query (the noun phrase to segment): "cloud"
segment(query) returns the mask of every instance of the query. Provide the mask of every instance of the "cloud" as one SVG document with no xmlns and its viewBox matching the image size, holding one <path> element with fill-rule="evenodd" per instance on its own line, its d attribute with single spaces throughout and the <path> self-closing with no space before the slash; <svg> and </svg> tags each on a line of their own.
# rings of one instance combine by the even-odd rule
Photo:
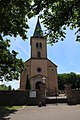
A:
<svg viewBox="0 0 80 120">
<path fill-rule="evenodd" d="M 19 41 L 16 41 L 16 45 L 29 57 L 30 57 L 30 52 L 28 51 L 27 53 L 27 51 L 24 47 L 23 45 L 22 47 L 22 45 L 17 42 Z"/>
<path fill-rule="evenodd" d="M 11 43 L 10 51 L 14 50 L 18 52 L 19 53 L 17 57 L 20 58 L 22 58 L 24 60 L 28 59 L 30 56 L 30 48 L 29 41 L 27 39 L 26 41 L 22 40 L 19 36 L 16 38 L 12 38 Z"/>
<path fill-rule="evenodd" d="M 80 72 L 76 72 L 76 74 L 80 74 Z"/>
<path fill-rule="evenodd" d="M 0 85 L 5 84 L 7 86 L 11 85 L 12 89 L 15 88 L 13 89 L 18 89 L 20 85 L 20 80 L 13 80 L 8 82 L 4 80 L 2 83 L 0 80 Z"/>
</svg>

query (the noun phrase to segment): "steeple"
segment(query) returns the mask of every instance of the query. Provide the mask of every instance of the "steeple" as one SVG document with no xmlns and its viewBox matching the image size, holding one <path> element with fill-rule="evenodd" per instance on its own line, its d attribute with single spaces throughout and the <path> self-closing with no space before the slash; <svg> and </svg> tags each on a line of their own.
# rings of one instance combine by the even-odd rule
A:
<svg viewBox="0 0 80 120">
<path fill-rule="evenodd" d="M 43 37 L 43 32 L 41 28 L 41 26 L 39 20 L 39 16 L 37 22 L 35 29 L 33 37 Z"/>
<path fill-rule="evenodd" d="M 43 35 L 43 34 L 39 20 L 39 16 L 38 18 L 35 29 L 34 33 L 30 40 L 31 50 L 31 58 L 32 58 L 36 59 L 34 58 L 38 59 L 42 59 L 43 57 L 43 59 L 47 58 L 47 49 L 46 40 L 44 36 Z"/>
</svg>

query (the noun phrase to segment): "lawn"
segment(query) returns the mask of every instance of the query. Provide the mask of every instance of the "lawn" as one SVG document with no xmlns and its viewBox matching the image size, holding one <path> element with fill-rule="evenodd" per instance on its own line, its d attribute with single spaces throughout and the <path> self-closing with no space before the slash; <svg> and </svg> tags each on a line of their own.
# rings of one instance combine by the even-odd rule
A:
<svg viewBox="0 0 80 120">
<path fill-rule="evenodd" d="M 22 106 L 0 106 L 0 118 L 8 115 L 11 113 L 13 113 L 17 111 L 19 109 L 24 107 Z"/>
<path fill-rule="evenodd" d="M 6 109 L 11 110 L 17 110 L 23 107 L 24 106 L 6 106 Z"/>
</svg>

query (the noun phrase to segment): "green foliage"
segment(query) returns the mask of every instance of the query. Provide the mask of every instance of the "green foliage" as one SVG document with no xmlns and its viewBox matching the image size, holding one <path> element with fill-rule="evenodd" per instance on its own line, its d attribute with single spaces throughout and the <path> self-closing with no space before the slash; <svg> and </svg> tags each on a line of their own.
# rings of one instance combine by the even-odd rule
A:
<svg viewBox="0 0 80 120">
<path fill-rule="evenodd" d="M 8 89 L 9 87 L 9 91 L 11 91 L 11 86 L 9 84 Z"/>
<path fill-rule="evenodd" d="M 6 87 L 8 86 L 5 85 L 3 84 L 1 85 L 0 86 L 0 90 L 9 90 L 9 87 L 11 91 L 11 86 Z"/>
<path fill-rule="evenodd" d="M 25 88 L 26 90 L 30 90 L 31 89 L 30 80 L 28 76 L 28 74 L 26 80 L 26 84 Z"/>
<path fill-rule="evenodd" d="M 9 50 L 10 44 L 10 40 L 6 40 L 4 39 L 5 35 L 7 37 L 8 35 L 12 37 L 12 36 L 17 37 L 17 35 L 19 35 L 23 38 L 21 39 L 25 39 L 27 38 L 26 33 L 28 28 L 29 28 L 27 20 L 28 20 L 28 15 L 30 19 L 30 16 L 32 16 L 32 14 L 30 10 L 31 4 L 32 3 L 31 0 L 6 0 L 8 1 L 4 0 L 0 0 L 0 57 L 1 55 L 0 60 L 0 79 L 2 82 L 4 78 L 6 81 L 10 81 L 14 79 L 19 79 L 19 77 L 21 70 L 22 69 L 24 65 L 23 66 L 23 61 L 20 59 L 15 58 L 17 57 L 17 51 L 16 53 L 13 49 L 12 54 Z"/>
<path fill-rule="evenodd" d="M 76 31 L 76 41 L 80 41 L 80 0 L 34 0 L 33 11 L 36 13 L 34 14 L 38 14 L 40 11 L 41 17 L 44 20 L 42 21 L 44 25 L 47 29 L 46 36 L 48 39 L 50 44 L 52 44 L 56 42 L 58 42 L 58 40 L 62 40 L 63 41 L 66 35 L 65 31 L 67 27 L 70 27 L 71 30 L 75 29 L 73 28 L 77 28 Z"/>
<path fill-rule="evenodd" d="M 80 88 L 80 74 L 78 74 L 71 72 L 72 73 L 69 73 L 65 74 L 67 73 L 62 74 L 58 74 L 58 86 L 60 90 L 64 90 L 66 84 L 71 84 L 71 85 L 73 89 L 76 88 Z"/>
<path fill-rule="evenodd" d="M 1 55 L 0 60 L 0 80 L 3 81 L 3 80 L 10 81 L 14 79 L 17 79 L 15 80 L 19 79 L 19 76 L 21 71 L 21 67 L 25 67 L 24 66 L 22 59 L 18 59 L 16 58 L 17 54 L 18 53 L 13 50 L 12 53 L 10 53 L 9 48 L 10 44 L 9 43 L 10 41 L 9 40 L 5 40 L 4 42 L 4 40 L 0 40 L 0 57 Z"/>
<path fill-rule="evenodd" d="M 63 74 L 58 74 L 58 84 L 59 90 L 64 90 L 65 86 L 64 87 L 65 83 L 64 76 Z"/>
<path fill-rule="evenodd" d="M 24 106 L 6 106 L 6 109 L 11 110 L 17 110 L 23 107 Z"/>
<path fill-rule="evenodd" d="M 30 12 L 30 6 L 31 8 L 30 4 L 31 6 L 31 0 L 10 0 L 4 1 L 6 0 L 0 0 L 0 33 L 4 34 L 2 35 L 4 36 L 8 35 L 12 36 L 12 34 L 15 38 L 18 34 L 19 35 L 24 39 L 26 39 L 26 32 L 28 28 L 27 19 L 26 14 L 27 16 Z"/>
<path fill-rule="evenodd" d="M 78 0 L 10 0 L 6 1 L 4 0 L 0 0 L 0 35 L 4 36 L 8 35 L 16 37 L 18 35 L 19 35 L 24 39 L 26 39 L 27 36 L 26 35 L 27 29 L 29 28 L 28 23 L 28 19 L 29 19 L 34 16 L 39 14 L 42 19 L 43 19 L 43 23 L 46 28 L 46 32 L 47 31 L 45 35 L 49 41 L 49 43 L 53 44 L 54 43 L 59 41 L 57 40 L 63 40 L 65 37 L 65 31 L 68 26 L 69 28 L 73 30 L 75 28 L 77 28 L 76 33 L 76 40 L 79 41 L 80 41 L 80 1 Z"/>
<path fill-rule="evenodd" d="M 12 113 L 14 113 L 19 109 L 23 107 L 24 106 L 0 106 L 0 119 L 2 120 L 6 119 L 8 118 L 3 118 L 8 116 Z"/>
<path fill-rule="evenodd" d="M 77 76 L 77 88 L 80 88 L 80 74 L 77 74 L 76 78 Z"/>
</svg>

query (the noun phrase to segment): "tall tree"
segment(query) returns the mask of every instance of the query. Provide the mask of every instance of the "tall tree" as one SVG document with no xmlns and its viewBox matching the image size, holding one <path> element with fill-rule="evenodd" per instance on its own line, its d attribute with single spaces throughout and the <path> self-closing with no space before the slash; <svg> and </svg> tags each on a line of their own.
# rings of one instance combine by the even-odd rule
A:
<svg viewBox="0 0 80 120">
<path fill-rule="evenodd" d="M 65 82 L 63 74 L 58 74 L 58 86 L 59 90 L 64 90 L 65 86 L 64 87 L 65 83 Z"/>
<path fill-rule="evenodd" d="M 30 90 L 31 88 L 29 76 L 27 75 L 26 79 L 26 83 L 25 88 L 26 90 Z"/>
<path fill-rule="evenodd" d="M 72 72 L 70 73 L 58 74 L 58 86 L 60 90 L 64 90 L 65 86 L 65 84 L 71 84 L 71 85 L 73 89 L 76 88 L 80 88 L 80 74 L 77 75 L 76 73 Z"/>
<path fill-rule="evenodd" d="M 8 47 L 11 46 L 9 44 L 9 40 L 4 40 L 6 41 L 3 40 L 1 41 L 0 42 L 0 57 L 1 55 L 0 60 L 0 79 L 1 81 L 5 80 L 8 81 L 12 81 L 13 79 L 17 79 L 15 80 L 19 79 L 20 74 L 21 70 L 22 67 L 23 69 L 24 65 L 22 59 L 18 59 L 16 58 L 17 54 L 18 53 L 13 50 L 11 54 Z"/>
<path fill-rule="evenodd" d="M 6 1 L 4 0 L 0 0 L 0 80 L 3 81 L 3 79 L 7 80 L 7 81 L 15 79 L 18 79 L 19 78 L 19 74 L 21 70 L 21 67 L 23 67 L 23 63 L 21 59 L 17 59 L 16 57 L 17 55 L 17 51 L 16 53 L 13 49 L 12 54 L 9 50 L 9 46 L 10 46 L 9 42 L 10 42 L 9 40 L 5 40 L 5 36 L 9 36 L 8 35 L 16 37 L 18 35 L 20 35 L 24 40 L 26 37 L 26 33 L 25 35 L 26 30 L 28 27 L 28 25 L 26 25 L 27 19 L 25 16 L 26 16 L 27 13 L 28 15 L 29 6 L 28 6 L 30 1 L 28 0 L 29 1 L 21 0 L 22 1 L 18 0 L 10 0 Z"/>
</svg>

